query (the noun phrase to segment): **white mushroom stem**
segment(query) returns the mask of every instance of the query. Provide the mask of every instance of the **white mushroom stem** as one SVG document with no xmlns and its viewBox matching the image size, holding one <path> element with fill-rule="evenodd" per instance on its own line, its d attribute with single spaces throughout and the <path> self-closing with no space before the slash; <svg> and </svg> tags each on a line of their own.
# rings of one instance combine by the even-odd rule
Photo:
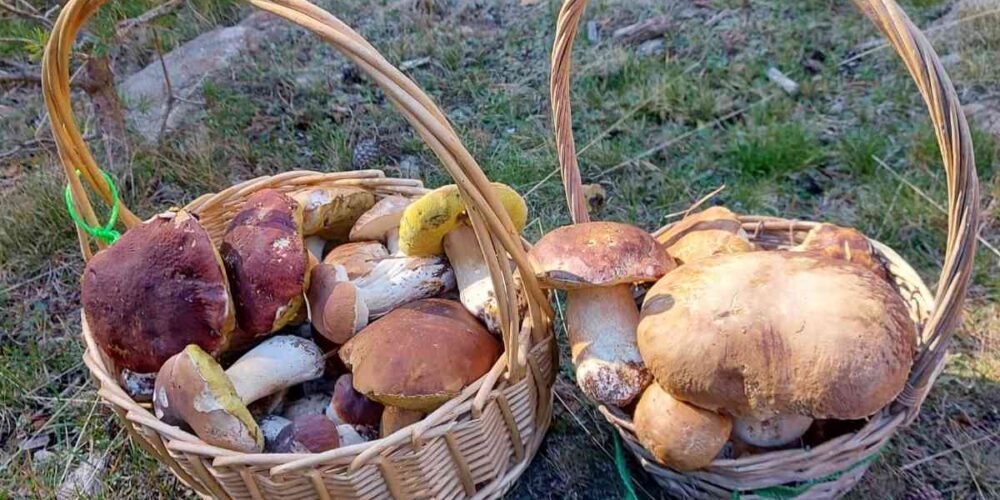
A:
<svg viewBox="0 0 1000 500">
<path fill-rule="evenodd" d="M 398 226 L 389 230 L 385 235 L 385 244 L 388 251 L 390 255 L 400 255 L 399 248 L 399 231 Z"/>
<path fill-rule="evenodd" d="M 794 442 L 801 438 L 813 423 L 813 419 L 807 416 L 795 415 L 781 415 L 761 420 L 750 418 L 743 418 L 734 420 L 733 432 L 743 441 L 754 446 L 765 447 L 777 447 L 786 445 Z"/>
<path fill-rule="evenodd" d="M 500 319 L 498 303 L 490 274 L 474 231 L 471 227 L 465 224 L 461 224 L 446 234 L 443 241 L 445 253 L 452 267 L 459 290 L 460 300 L 467 310 L 480 319 L 491 333 L 498 334 L 500 330 Z"/>
<path fill-rule="evenodd" d="M 324 251 L 327 241 L 321 237 L 315 236 L 310 236 L 304 239 L 305 246 L 311 255 L 318 261 L 322 261 L 324 256 Z"/>
<path fill-rule="evenodd" d="M 630 286 L 626 284 L 608 287 L 567 290 L 566 324 L 578 384 L 582 391 L 597 402 L 621 406 L 625 406 L 641 393 L 650 380 L 637 346 L 636 331 L 639 321 L 639 313 L 634 301 Z"/>
<path fill-rule="evenodd" d="M 343 447 L 359 444 L 366 442 L 367 440 L 358 433 L 352 425 L 346 424 L 338 424 L 337 429 L 340 439 L 340 445 Z"/>
<path fill-rule="evenodd" d="M 245 405 L 285 388 L 322 376 L 325 364 L 322 351 L 313 342 L 296 336 L 276 336 L 268 339 L 244 355 L 225 372 Z"/>
<path fill-rule="evenodd" d="M 455 275 L 443 257 L 395 257 L 382 260 L 366 275 L 353 281 L 369 310 L 369 318 L 373 320 L 404 304 L 424 298 L 432 297 L 455 287 Z"/>
</svg>

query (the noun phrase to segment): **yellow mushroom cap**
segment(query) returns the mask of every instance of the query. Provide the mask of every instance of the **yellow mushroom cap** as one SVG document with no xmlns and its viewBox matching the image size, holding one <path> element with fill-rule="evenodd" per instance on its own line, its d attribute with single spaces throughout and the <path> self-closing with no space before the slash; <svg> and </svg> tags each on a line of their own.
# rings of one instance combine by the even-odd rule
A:
<svg viewBox="0 0 1000 500">
<path fill-rule="evenodd" d="M 442 242 L 445 235 L 460 223 L 460 217 L 467 212 L 456 185 L 452 184 L 437 189 L 428 193 L 407 207 L 400 222 L 399 235 L 399 247 L 401 252 L 410 256 L 428 256 L 441 254 L 443 250 Z M 518 232 L 522 230 L 527 220 L 527 206 L 522 197 L 510 187 L 499 183 L 492 183 L 494 191 L 499 198 Z"/>
</svg>

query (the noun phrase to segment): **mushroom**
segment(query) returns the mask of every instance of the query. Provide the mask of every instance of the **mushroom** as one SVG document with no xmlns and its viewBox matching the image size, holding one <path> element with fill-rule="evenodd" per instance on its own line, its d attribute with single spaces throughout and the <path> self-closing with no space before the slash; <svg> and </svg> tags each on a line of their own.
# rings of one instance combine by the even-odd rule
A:
<svg viewBox="0 0 1000 500">
<path fill-rule="evenodd" d="M 559 228 L 546 234 L 528 253 L 542 286 L 567 290 L 566 325 L 578 384 L 584 393 L 599 403 L 625 406 L 641 393 L 651 379 L 636 345 L 636 328 L 640 317 L 630 288 L 633 283 L 656 280 L 672 269 L 675 264 L 662 246 L 650 235 L 635 226 L 610 222 L 592 222 Z"/>
<path fill-rule="evenodd" d="M 323 259 L 322 264 L 337 265 L 341 266 L 346 270 L 348 279 L 353 280 L 369 273 L 381 259 L 389 258 L 389 253 L 383 244 L 376 241 L 365 241 L 344 244 L 333 248 Z"/>
<path fill-rule="evenodd" d="M 488 372 L 503 351 L 501 345 L 460 303 L 439 299 L 425 299 L 399 307 L 367 327 L 343 346 L 340 351 L 341 358 L 352 371 L 354 389 L 368 398 L 387 406 L 382 417 L 384 423 L 396 408 L 426 414 L 457 395 L 467 386 Z"/>
<path fill-rule="evenodd" d="M 500 312 L 490 273 L 477 237 L 466 216 L 466 208 L 455 185 L 448 185 L 428 193 L 407 208 L 400 223 L 400 250 L 408 255 L 427 256 L 432 251 L 439 253 L 443 251 L 454 271 L 462 304 L 473 314 L 482 320 L 492 333 L 500 333 Z M 493 188 L 507 210 L 516 231 L 520 232 L 526 223 L 527 209 L 525 202 L 514 190 L 502 184 L 494 183 Z"/>
<path fill-rule="evenodd" d="M 799 415 L 780 415 L 769 419 L 757 420 L 750 418 L 736 419 L 733 423 L 733 429 L 736 436 L 746 443 L 756 446 L 765 448 L 785 446 L 800 439 L 810 427 L 814 420 L 810 417 Z"/>
<path fill-rule="evenodd" d="M 695 405 L 752 421 L 799 415 L 814 418 L 853 419 L 867 417 L 893 400 L 905 385 L 913 359 L 917 331 L 901 297 L 886 282 L 859 266 L 804 253 L 770 251 L 721 255 L 681 266 L 656 283 L 646 296 L 638 329 L 639 350 L 658 384 L 675 397 Z"/>
<path fill-rule="evenodd" d="M 276 453 L 278 449 L 278 439 L 284 429 L 293 423 L 286 418 L 278 415 L 266 415 L 257 422 L 264 440 L 264 451 L 268 453 Z"/>
<path fill-rule="evenodd" d="M 153 390 L 155 383 L 156 373 L 137 373 L 127 369 L 122 369 L 119 375 L 119 379 L 121 386 L 132 399 L 137 402 L 150 402 L 152 399 Z"/>
<path fill-rule="evenodd" d="M 885 265 L 869 239 L 857 230 L 824 223 L 813 227 L 807 234 L 802 243 L 792 248 L 792 251 L 813 253 L 830 258 L 852 262 L 867 268 L 883 279 L 888 279 L 888 273 Z"/>
<path fill-rule="evenodd" d="M 302 221 L 302 209 L 294 200 L 274 190 L 264 189 L 249 197 L 242 208 L 229 224 L 221 246 L 221 254 L 229 275 L 236 306 L 236 311 L 243 342 L 277 331 L 294 319 L 303 305 L 303 295 L 308 286 L 309 261 L 301 233 Z"/>
<path fill-rule="evenodd" d="M 354 426 L 347 424 L 339 424 L 337 427 L 341 447 L 351 446 L 369 441 L 357 431 Z"/>
<path fill-rule="evenodd" d="M 324 256 L 324 252 L 328 242 L 323 238 L 316 236 L 309 236 L 304 239 L 304 244 L 309 254 L 310 260 L 314 263 L 309 267 L 313 267 L 317 263 L 323 260 Z"/>
<path fill-rule="evenodd" d="M 380 317 L 402 305 L 417 300 L 435 296 L 455 288 L 455 274 L 444 258 L 439 256 L 423 257 L 393 256 L 380 261 L 366 274 L 353 281 L 359 294 L 368 308 L 370 320 Z"/>
<path fill-rule="evenodd" d="M 369 310 L 363 298 L 355 285 L 347 280 L 348 276 L 343 267 L 328 265 L 319 265 L 312 270 L 307 298 L 314 328 L 327 339 L 336 344 L 342 344 L 367 325 L 369 317 Z"/>
<path fill-rule="evenodd" d="M 657 383 L 652 383 L 645 390 L 637 403 L 633 422 L 636 434 L 641 444 L 661 463 L 679 471 L 689 471 L 705 467 L 718 455 L 728 441 L 733 425 L 730 417 L 711 411 L 699 408 L 676 399 L 666 392 Z"/>
<path fill-rule="evenodd" d="M 166 360 L 193 343 L 213 354 L 218 354 L 226 348 L 235 326 L 234 308 L 224 267 L 208 233 L 192 215 L 182 210 L 158 215 L 126 232 L 115 244 L 98 253 L 88 262 L 83 274 L 81 289 L 81 300 L 87 325 L 100 349 L 116 366 L 129 370 L 125 377 L 149 379 L 150 374 L 155 374 Z M 139 379 L 133 392 L 139 394 Z"/>
<path fill-rule="evenodd" d="M 369 190 L 353 187 L 325 186 L 327 187 L 314 187 L 292 193 L 291 198 L 303 208 L 303 216 L 302 233 L 306 236 L 315 236 L 338 243 L 346 241 L 350 230 L 357 219 L 375 203 L 375 197 Z"/>
<path fill-rule="evenodd" d="M 387 406 L 381 417 L 380 437 L 384 438 L 406 427 L 421 421 L 426 414 L 418 410 L 410 410 L 391 406 Z"/>
<path fill-rule="evenodd" d="M 287 404 L 281 415 L 289 420 L 293 420 L 301 416 L 323 414 L 330 399 L 329 393 L 315 393 L 300 398 Z"/>
<path fill-rule="evenodd" d="M 350 232 L 350 242 L 379 241 L 384 242 L 390 253 L 395 254 L 398 249 L 399 230 L 400 220 L 406 208 L 411 204 L 412 200 L 401 196 L 387 196 L 378 201 L 374 206 L 358 218 Z"/>
<path fill-rule="evenodd" d="M 323 355 L 311 341 L 292 336 L 277 336 L 268 339 L 244 355 L 225 371 L 210 355 L 196 345 L 191 345 L 164 363 L 157 377 L 153 400 L 156 416 L 171 424 L 186 422 L 199 437 L 209 444 L 241 452 L 260 452 L 264 445 L 262 433 L 247 407 L 251 403 L 277 391 L 323 375 Z"/>
<path fill-rule="evenodd" d="M 320 453 L 340 447 L 340 434 L 337 425 L 324 416 L 320 415 L 305 415 L 293 419 L 290 425 L 286 426 L 276 440 L 279 446 L 278 451 L 284 453 Z"/>
<path fill-rule="evenodd" d="M 337 379 L 333 395 L 326 410 L 326 416 L 338 424 L 347 424 L 356 426 L 375 427 L 379 425 L 383 411 L 383 405 L 367 398 L 362 394 L 356 391 L 353 386 L 353 374 L 344 374 Z"/>
<path fill-rule="evenodd" d="M 682 264 L 719 254 L 750 252 L 754 248 L 736 215 L 724 207 L 714 206 L 703 211 L 689 215 L 669 228 L 668 230 L 657 236 L 657 240 L 666 248 L 670 256 Z"/>
</svg>

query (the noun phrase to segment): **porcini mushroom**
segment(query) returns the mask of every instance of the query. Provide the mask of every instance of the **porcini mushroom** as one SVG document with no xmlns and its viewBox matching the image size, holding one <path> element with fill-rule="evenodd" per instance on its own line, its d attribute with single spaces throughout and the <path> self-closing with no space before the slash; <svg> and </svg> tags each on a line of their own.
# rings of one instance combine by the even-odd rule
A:
<svg viewBox="0 0 1000 500">
<path fill-rule="evenodd" d="M 733 426 L 731 418 L 722 414 L 699 408 L 676 399 L 662 389 L 657 383 L 652 383 L 645 390 L 637 403 L 633 422 L 636 434 L 641 444 L 661 463 L 679 471 L 689 471 L 705 467 L 717 456 L 728 440 Z"/>
<path fill-rule="evenodd" d="M 221 247 L 221 254 L 230 278 L 241 334 L 251 339 L 275 332 L 295 318 L 304 302 L 303 297 L 308 285 L 309 260 L 301 232 L 302 222 L 302 209 L 294 200 L 274 190 L 264 189 L 250 196 L 228 226 Z"/>
<path fill-rule="evenodd" d="M 322 335 L 335 344 L 342 344 L 367 325 L 369 317 L 368 307 L 354 284 L 349 281 L 346 271 L 341 266 L 319 265 L 312 270 L 307 298 L 312 316 L 313 327 Z"/>
<path fill-rule="evenodd" d="M 657 240 L 666 248 L 669 255 L 682 264 L 719 254 L 748 252 L 754 249 L 739 219 L 729 210 L 720 206 L 714 206 L 703 211 L 689 215 L 658 236 Z"/>
<path fill-rule="evenodd" d="M 278 439 L 284 429 L 293 422 L 279 415 L 266 415 L 257 422 L 264 440 L 264 451 L 268 453 L 274 453 L 278 452 Z"/>
<path fill-rule="evenodd" d="M 216 355 L 226 348 L 235 326 L 234 308 L 224 267 L 208 233 L 193 216 L 182 210 L 158 215 L 125 233 L 115 244 L 98 253 L 88 262 L 83 274 L 81 289 L 81 300 L 87 325 L 100 349 L 119 367 L 134 373 L 128 376 L 149 379 L 149 375 L 157 372 L 165 361 L 192 343 Z"/>
<path fill-rule="evenodd" d="M 500 333 L 500 314 L 492 280 L 477 237 L 466 216 L 466 208 L 455 185 L 448 185 L 426 194 L 407 208 L 400 223 L 400 250 L 407 255 L 428 255 L 430 251 L 444 252 L 454 271 L 462 304 L 473 314 L 482 320 L 492 333 Z M 523 199 L 512 188 L 495 182 L 493 188 L 507 210 L 515 230 L 520 233 L 526 223 L 527 207 Z"/>
<path fill-rule="evenodd" d="M 455 285 L 455 274 L 444 258 L 438 256 L 424 257 L 394 256 L 378 261 L 368 273 L 352 281 L 368 309 L 370 320 L 380 317 L 402 305 L 420 299 L 432 297 L 453 289 Z"/>
<path fill-rule="evenodd" d="M 613 222 L 592 222 L 559 228 L 546 234 L 528 253 L 542 286 L 567 290 L 566 324 L 577 381 L 583 392 L 597 402 L 625 406 L 641 393 L 650 379 L 637 347 L 635 332 L 640 318 L 631 291 L 631 284 L 656 280 L 675 267 L 672 259 L 654 238 L 637 227 Z"/>
<path fill-rule="evenodd" d="M 763 420 L 757 420 L 750 418 L 736 419 L 733 423 L 733 430 L 736 436 L 746 443 L 756 446 L 766 448 L 783 446 L 799 440 L 811 426 L 814 420 L 810 417 L 799 415 L 781 415 Z"/>
<path fill-rule="evenodd" d="M 340 433 L 336 424 L 321 414 L 319 415 L 306 415 L 295 418 L 290 425 L 284 428 L 281 435 L 276 439 L 280 443 L 287 443 L 287 449 L 279 449 L 279 451 L 287 453 L 319 453 L 338 448 L 340 444 Z"/>
<path fill-rule="evenodd" d="M 323 264 L 336 265 L 342 266 L 347 273 L 348 279 L 353 280 L 369 273 L 379 261 L 389 257 L 389 253 L 382 243 L 375 241 L 366 241 L 349 243 L 337 246 L 327 253 L 322 262 Z"/>
<path fill-rule="evenodd" d="M 659 385 L 677 398 L 706 409 L 726 412 L 737 418 L 759 421 L 779 416 L 801 415 L 814 418 L 854 419 L 867 417 L 888 404 L 904 387 L 913 359 L 917 330 L 900 295 L 885 281 L 857 265 L 803 253 L 768 251 L 716 256 L 679 267 L 657 282 L 646 295 L 638 331 L 639 351 Z"/>
<path fill-rule="evenodd" d="M 350 229 L 362 214 L 375 204 L 375 196 L 369 190 L 353 187 L 325 186 L 305 189 L 292 194 L 291 198 L 303 208 L 302 234 L 306 236 L 315 236 L 337 243 L 347 241 Z"/>
<path fill-rule="evenodd" d="M 884 264 L 869 239 L 860 232 L 854 229 L 824 223 L 813 227 L 807 234 L 802 243 L 792 248 L 792 251 L 813 253 L 830 258 L 852 262 L 867 268 L 883 279 L 888 279 L 888 273 Z"/>
<path fill-rule="evenodd" d="M 352 372 L 354 389 L 368 398 L 387 406 L 384 413 L 390 413 L 389 407 L 428 413 L 458 394 L 467 386 L 488 372 L 498 358 L 502 349 L 498 341 L 458 302 L 439 299 L 425 299 L 401 306 L 370 325 L 341 347 L 340 356 Z"/>
<path fill-rule="evenodd" d="M 338 424 L 347 424 L 357 426 L 374 427 L 378 426 L 383 412 L 383 405 L 367 398 L 362 394 L 355 390 L 353 386 L 353 374 L 344 374 L 337 379 L 333 395 L 326 410 L 326 416 Z"/>
<path fill-rule="evenodd" d="M 209 355 L 197 345 L 191 345 L 164 363 L 157 377 L 153 400 L 155 415 L 169 423 L 186 422 L 199 437 L 209 444 L 233 450 L 247 452 L 260 452 L 264 445 L 262 433 L 247 407 L 250 403 L 286 388 L 321 376 L 323 371 L 323 355 L 311 341 L 292 336 L 277 336 L 268 339 L 244 355 L 226 371 Z"/>
<path fill-rule="evenodd" d="M 370 209 L 360 216 L 351 229 L 350 238 L 351 242 L 378 241 L 384 242 L 390 253 L 395 254 L 398 249 L 398 244 L 400 220 L 406 208 L 411 204 L 412 200 L 401 196 L 386 196 L 380 200 Z"/>
<path fill-rule="evenodd" d="M 410 410 L 391 406 L 387 406 L 381 417 L 380 430 L 380 437 L 384 438 L 406 427 L 414 424 L 422 420 L 426 412 L 415 410 Z"/>
</svg>

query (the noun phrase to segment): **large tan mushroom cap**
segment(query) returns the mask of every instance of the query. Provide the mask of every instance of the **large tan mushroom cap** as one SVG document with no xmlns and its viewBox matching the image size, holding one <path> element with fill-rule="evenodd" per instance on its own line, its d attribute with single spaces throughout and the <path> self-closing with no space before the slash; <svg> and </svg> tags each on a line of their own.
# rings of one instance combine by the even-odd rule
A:
<svg viewBox="0 0 1000 500">
<path fill-rule="evenodd" d="M 869 416 L 890 402 L 904 387 L 912 361 L 917 333 L 902 299 L 887 283 L 861 267 L 839 261 L 791 252 L 757 252 L 718 256 L 682 266 L 655 284 L 646 296 L 638 329 L 639 351 L 657 382 L 675 397 L 707 409 L 723 409 L 733 415 L 761 420 L 777 415 L 799 414 L 819 418 L 854 419 Z"/>
<path fill-rule="evenodd" d="M 260 191 L 251 196 L 229 224 L 221 246 L 221 254 L 231 281 L 240 330 L 251 338 L 277 331 L 294 318 L 303 304 L 303 294 L 308 286 L 309 259 L 300 229 L 302 225 L 302 209 L 295 201 L 277 191 L 268 189 Z"/>
<path fill-rule="evenodd" d="M 341 358 L 354 374 L 354 388 L 369 398 L 389 406 L 426 412 L 431 411 L 458 394 L 464 388 L 488 372 L 501 353 L 501 345 L 460 303 L 441 299 L 424 299 L 399 307 L 367 327 L 345 344 L 340 351 Z"/>
<path fill-rule="evenodd" d="M 369 190 L 353 187 L 315 187 L 293 193 L 291 197 L 303 208 L 303 216 L 302 233 L 307 236 L 316 235 L 328 240 L 339 242 L 347 241 L 350 230 L 360 216 L 374 205 L 375 197 Z"/>
<path fill-rule="evenodd" d="M 879 257 L 870 240 L 857 230 L 829 224 L 820 224 L 809 231 L 804 241 L 793 249 L 793 251 L 806 252 L 811 252 L 831 258 L 847 261 L 866 267 L 885 280 L 889 274 Z"/>
<path fill-rule="evenodd" d="M 367 274 L 372 271 L 378 262 L 389 257 L 389 253 L 383 244 L 377 241 L 366 241 L 345 244 L 335 247 L 323 258 L 323 264 L 340 265 L 346 270 L 349 279 L 353 280 Z"/>
<path fill-rule="evenodd" d="M 553 288 L 573 289 L 651 281 L 658 279 L 676 266 L 661 244 L 650 235 L 641 229 L 631 225 L 611 222 L 591 222 L 558 228 L 546 234 L 531 250 L 529 255 L 536 272 L 544 284 Z"/>
<path fill-rule="evenodd" d="M 730 417 L 696 407 L 676 399 L 654 383 L 645 390 L 637 404 L 634 417 L 635 432 L 641 444 L 660 462 L 679 471 L 688 471 L 702 468 L 710 464 L 722 449 L 729 438 L 733 423 Z"/>
<path fill-rule="evenodd" d="M 674 258 L 681 264 L 720 254 L 749 252 L 754 249 L 737 216 L 724 207 L 716 206 L 688 216 L 657 237 L 658 241 L 663 244 L 670 256 Z"/>
<path fill-rule="evenodd" d="M 225 348 L 235 324 L 234 309 L 225 270 L 207 231 L 187 211 L 160 215 L 128 231 L 113 245 L 97 254 L 88 262 L 82 278 L 82 304 L 88 325 L 102 351 L 120 367 L 139 373 L 155 373 L 166 360 L 190 344 L 195 344 L 214 354 Z"/>
</svg>

